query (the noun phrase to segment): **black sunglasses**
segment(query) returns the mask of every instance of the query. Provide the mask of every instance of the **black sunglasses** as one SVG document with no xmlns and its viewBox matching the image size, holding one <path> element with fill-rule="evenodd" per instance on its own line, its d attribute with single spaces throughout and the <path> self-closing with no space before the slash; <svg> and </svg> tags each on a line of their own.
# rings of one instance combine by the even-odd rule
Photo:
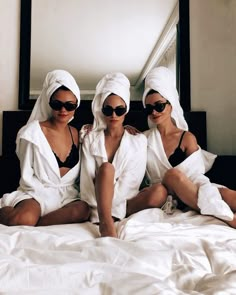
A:
<svg viewBox="0 0 236 295">
<path fill-rule="evenodd" d="M 114 111 L 117 116 L 121 116 L 125 114 L 127 109 L 126 107 L 120 106 L 117 107 L 113 109 L 110 105 L 105 105 L 107 106 L 103 106 L 102 111 L 103 114 L 108 117 L 108 116 L 112 116 L 112 115 Z"/>
<path fill-rule="evenodd" d="M 156 102 L 154 105 L 148 104 L 147 103 L 144 110 L 147 115 L 151 115 L 154 109 L 157 112 L 161 113 L 162 112 L 163 112 L 167 104 L 171 105 L 169 104 L 171 103 L 167 100 L 166 102 Z"/>
<path fill-rule="evenodd" d="M 50 107 L 54 110 L 58 111 L 62 109 L 63 106 L 67 111 L 72 111 L 76 109 L 77 107 L 77 103 L 67 102 L 64 103 L 58 100 L 51 100 L 49 103 Z"/>
</svg>

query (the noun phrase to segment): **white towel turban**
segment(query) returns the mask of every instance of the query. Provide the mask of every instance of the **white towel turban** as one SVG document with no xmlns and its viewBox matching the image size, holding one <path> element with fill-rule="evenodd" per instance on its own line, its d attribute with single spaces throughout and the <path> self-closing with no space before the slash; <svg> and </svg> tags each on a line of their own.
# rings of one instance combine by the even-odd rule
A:
<svg viewBox="0 0 236 295">
<path fill-rule="evenodd" d="M 78 103 L 78 107 L 80 103 L 80 90 L 75 80 L 72 75 L 68 72 L 64 70 L 55 70 L 48 73 L 43 84 L 43 88 L 41 93 L 37 99 L 29 119 L 27 123 L 29 123 L 34 120 L 44 121 L 51 117 L 52 110 L 50 106 L 49 105 L 50 98 L 53 93 L 60 87 L 63 86 L 67 87 L 76 96 Z"/>
<path fill-rule="evenodd" d="M 122 73 L 118 72 L 113 72 L 115 73 L 110 73 L 105 75 L 98 83 L 96 87 L 96 90 L 95 95 L 92 102 L 92 111 L 94 118 L 93 125 L 93 129 L 99 130 L 100 129 L 104 129 L 106 128 L 106 124 L 101 110 L 105 100 L 111 93 L 113 93 L 119 96 L 123 99 L 126 104 L 127 109 L 127 113 L 129 111 L 130 103 L 130 83 L 127 77 Z"/>
<path fill-rule="evenodd" d="M 188 130 L 188 126 L 186 121 L 184 117 L 183 110 L 179 102 L 179 96 L 175 84 L 174 76 L 168 68 L 164 67 L 156 67 L 151 70 L 147 75 L 145 79 L 145 87 L 143 97 L 143 105 L 145 108 L 145 100 L 147 95 L 150 90 L 154 90 L 158 92 L 166 99 L 171 103 L 172 107 L 171 117 L 173 118 L 177 127 L 184 130 Z M 150 128 L 155 126 L 148 118 L 148 124 Z"/>
</svg>

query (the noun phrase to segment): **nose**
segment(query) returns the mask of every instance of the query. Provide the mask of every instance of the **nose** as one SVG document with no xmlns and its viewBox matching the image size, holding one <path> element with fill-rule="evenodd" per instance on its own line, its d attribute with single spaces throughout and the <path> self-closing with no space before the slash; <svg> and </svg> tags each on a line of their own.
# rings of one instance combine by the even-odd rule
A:
<svg viewBox="0 0 236 295">
<path fill-rule="evenodd" d="M 113 111 L 111 116 L 113 117 L 116 117 L 117 116 L 114 110 Z"/>
</svg>

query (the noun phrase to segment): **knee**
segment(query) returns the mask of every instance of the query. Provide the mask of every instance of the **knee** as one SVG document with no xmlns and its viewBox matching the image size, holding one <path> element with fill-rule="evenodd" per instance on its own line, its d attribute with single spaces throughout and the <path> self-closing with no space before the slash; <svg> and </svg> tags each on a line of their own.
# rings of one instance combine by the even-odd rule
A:
<svg viewBox="0 0 236 295">
<path fill-rule="evenodd" d="M 97 172 L 101 175 L 108 175 L 106 174 L 110 175 L 115 173 L 115 171 L 114 167 L 111 163 L 107 162 L 103 163 L 99 168 L 99 172 Z"/>
<path fill-rule="evenodd" d="M 183 182 L 186 178 L 186 177 L 183 172 L 182 172 L 179 170 L 175 168 L 171 168 L 173 169 L 169 169 L 165 174 L 163 180 L 163 184 L 168 185 L 169 185 L 174 182 Z"/>
<path fill-rule="evenodd" d="M 91 214 L 91 210 L 89 206 L 86 202 L 82 201 L 79 201 L 77 204 L 77 206 L 73 206 L 71 212 L 71 216 L 72 222 L 81 222 L 89 220 L 90 214 Z"/>
<path fill-rule="evenodd" d="M 159 183 L 160 184 L 155 184 L 151 187 L 150 192 L 148 199 L 148 207 L 149 207 L 153 208 L 162 206 L 166 201 L 167 197 L 168 194 L 166 189 L 163 185 Z"/>
<path fill-rule="evenodd" d="M 36 216 L 33 211 L 27 210 L 22 210 L 17 212 L 17 209 L 15 213 L 14 211 L 12 215 L 11 213 L 11 216 L 9 216 L 8 223 L 9 226 L 22 225 L 30 226 L 34 226 L 37 224 L 39 217 L 40 216 Z"/>
</svg>

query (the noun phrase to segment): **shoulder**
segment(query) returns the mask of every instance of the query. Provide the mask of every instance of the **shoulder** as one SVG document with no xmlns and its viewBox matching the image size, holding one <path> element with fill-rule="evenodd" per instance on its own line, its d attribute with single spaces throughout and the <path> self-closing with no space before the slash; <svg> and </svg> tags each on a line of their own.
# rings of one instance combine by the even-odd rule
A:
<svg viewBox="0 0 236 295">
<path fill-rule="evenodd" d="M 69 124 L 70 128 L 73 138 L 74 143 L 80 144 L 79 143 L 79 133 L 78 129 L 70 125 Z"/>
<path fill-rule="evenodd" d="M 138 147 L 145 146 L 147 145 L 147 138 L 143 133 L 139 133 L 134 135 L 129 133 L 126 130 L 125 132 L 125 136 L 130 143 L 130 146 L 140 148 Z"/>
<path fill-rule="evenodd" d="M 83 144 L 85 143 L 87 144 L 92 143 L 97 140 L 103 137 L 104 137 L 104 131 L 102 130 L 91 130 L 89 133 L 84 136 L 83 140 Z"/>
<path fill-rule="evenodd" d="M 185 133 L 183 137 L 183 141 L 182 141 L 184 145 L 187 144 L 197 144 L 197 140 L 195 135 L 189 131 L 185 131 Z"/>
<path fill-rule="evenodd" d="M 155 128 L 151 128 L 147 130 L 146 129 L 143 133 L 147 139 L 152 136 L 156 134 L 157 130 L 156 126 Z"/>
<path fill-rule="evenodd" d="M 182 143 L 182 145 L 184 149 L 185 150 L 187 155 L 189 155 L 198 150 L 198 145 L 197 140 L 194 134 L 188 131 L 186 131 L 183 138 Z"/>
<path fill-rule="evenodd" d="M 27 124 L 22 127 L 21 128 L 18 132 L 17 137 L 20 138 L 26 136 L 34 136 L 37 131 L 40 127 L 39 121 L 37 120 L 35 120 Z"/>
</svg>

